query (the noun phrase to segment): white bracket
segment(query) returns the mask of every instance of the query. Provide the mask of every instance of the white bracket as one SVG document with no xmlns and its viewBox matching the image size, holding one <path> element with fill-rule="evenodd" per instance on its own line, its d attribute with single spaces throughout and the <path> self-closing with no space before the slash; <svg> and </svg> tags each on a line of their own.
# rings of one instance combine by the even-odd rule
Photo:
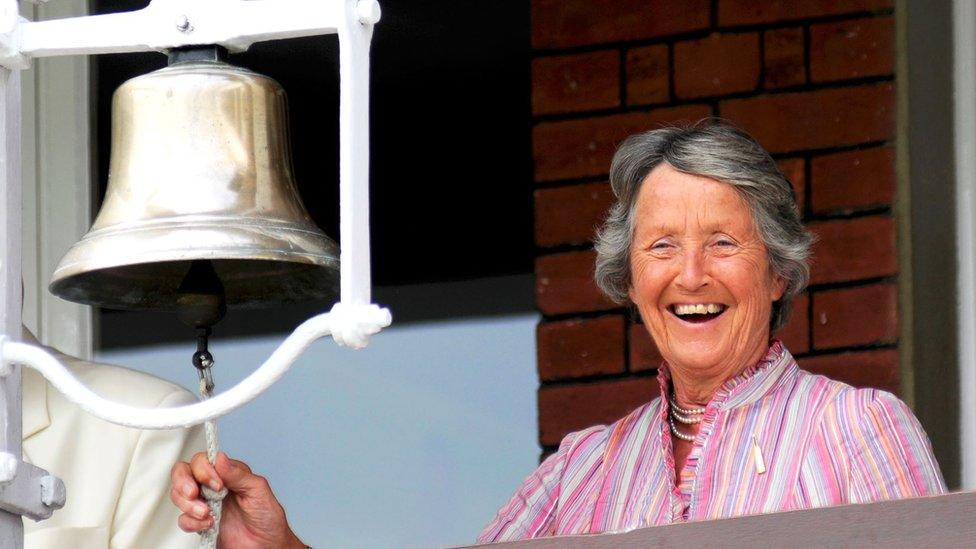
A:
<svg viewBox="0 0 976 549">
<path fill-rule="evenodd" d="M 355 22 L 371 29 L 380 19 L 380 6 L 376 0 L 336 1 L 288 0 L 153 0 L 146 8 L 136 11 L 35 22 L 31 22 L 19 17 L 15 0 L 6 2 L 0 14 L 0 64 L 9 68 L 27 68 L 30 58 L 79 54 L 121 53 L 143 51 L 162 51 L 181 46 L 219 44 L 234 52 L 244 51 L 256 42 L 279 39 L 340 33 L 348 26 L 350 14 Z"/>
<path fill-rule="evenodd" d="M 373 305 L 350 306 L 338 302 L 330 312 L 315 316 L 298 326 L 259 368 L 232 388 L 213 397 L 190 405 L 165 408 L 144 408 L 120 404 L 101 397 L 79 382 L 59 360 L 42 348 L 24 343 L 12 341 L 0 335 L 0 376 L 9 371 L 11 363 L 33 368 L 43 375 L 65 397 L 93 415 L 110 422 L 124 426 L 145 429 L 167 429 L 192 426 L 225 414 L 251 401 L 283 376 L 315 340 L 331 335 L 338 344 L 360 349 L 368 345 L 369 337 L 392 323 L 389 310 Z"/>
<path fill-rule="evenodd" d="M 0 452 L 0 509 L 19 515 L 24 515 L 38 521 L 50 517 L 54 510 L 59 509 L 66 503 L 66 493 L 64 483 L 46 471 L 31 464 L 19 460 L 19 458 L 10 453 Z"/>
</svg>

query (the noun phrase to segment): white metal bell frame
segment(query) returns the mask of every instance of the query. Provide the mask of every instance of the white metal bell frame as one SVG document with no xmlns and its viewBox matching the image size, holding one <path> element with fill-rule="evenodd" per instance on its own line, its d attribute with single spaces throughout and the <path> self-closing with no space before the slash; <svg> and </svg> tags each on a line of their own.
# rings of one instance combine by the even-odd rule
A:
<svg viewBox="0 0 976 549">
<path fill-rule="evenodd" d="M 330 335 L 338 345 L 365 348 L 371 336 L 391 323 L 390 311 L 371 303 L 368 176 L 369 158 L 369 49 L 374 25 L 380 20 L 380 6 L 376 0 L 154 0 L 144 9 L 131 12 L 32 22 L 20 17 L 17 0 L 0 0 L 0 216 L 0 378 L 0 549 L 22 548 L 21 515 L 43 520 L 64 503 L 63 484 L 45 471 L 21 460 L 21 366 L 35 368 L 62 394 L 95 416 L 117 424 L 144 429 L 161 429 L 192 426 L 225 414 L 249 402 L 279 379 L 315 340 Z M 235 386 L 211 399 L 186 406 L 147 409 L 119 404 L 100 397 L 75 379 L 65 366 L 43 348 L 21 342 L 21 243 L 20 70 L 29 67 L 31 59 L 41 57 L 168 50 L 180 46 L 219 44 L 232 52 L 244 51 L 254 42 L 337 33 L 340 47 L 340 300 L 330 311 L 313 317 L 298 326 L 259 368 Z"/>
</svg>

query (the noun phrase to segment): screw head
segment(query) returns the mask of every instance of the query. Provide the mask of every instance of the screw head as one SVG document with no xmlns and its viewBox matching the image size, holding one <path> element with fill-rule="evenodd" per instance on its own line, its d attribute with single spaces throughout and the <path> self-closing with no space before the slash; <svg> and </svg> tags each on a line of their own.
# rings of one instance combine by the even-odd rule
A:
<svg viewBox="0 0 976 549">
<path fill-rule="evenodd" d="M 186 15 L 180 15 L 176 20 L 175 24 L 177 29 L 181 32 L 187 33 L 193 31 L 190 21 Z"/>
</svg>

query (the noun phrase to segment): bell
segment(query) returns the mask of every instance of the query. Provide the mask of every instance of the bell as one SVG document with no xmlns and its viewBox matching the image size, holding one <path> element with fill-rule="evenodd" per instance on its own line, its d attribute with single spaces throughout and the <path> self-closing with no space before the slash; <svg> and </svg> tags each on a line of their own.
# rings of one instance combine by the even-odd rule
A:
<svg viewBox="0 0 976 549">
<path fill-rule="evenodd" d="M 224 63 L 217 47 L 171 53 L 169 67 L 128 80 L 114 93 L 112 109 L 112 148 L 106 197 L 90 231 L 68 250 L 53 274 L 50 291 L 63 299 L 114 309 L 178 311 L 187 323 L 202 326 L 218 321 L 226 307 L 257 307 L 280 303 L 334 298 L 338 288 L 338 247 L 312 221 L 299 196 L 293 177 L 287 133 L 286 100 L 282 86 L 268 77 Z"/>
</svg>

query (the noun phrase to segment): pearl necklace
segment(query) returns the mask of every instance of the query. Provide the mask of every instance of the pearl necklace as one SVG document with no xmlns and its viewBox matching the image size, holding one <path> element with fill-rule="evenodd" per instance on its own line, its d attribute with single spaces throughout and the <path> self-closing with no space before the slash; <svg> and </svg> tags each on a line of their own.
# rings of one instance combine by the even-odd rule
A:
<svg viewBox="0 0 976 549">
<path fill-rule="evenodd" d="M 673 396 L 670 400 L 670 406 L 672 410 L 685 415 L 699 415 L 705 413 L 705 407 L 698 408 L 684 409 L 678 406 Z"/>
<path fill-rule="evenodd" d="M 702 422 L 702 416 L 705 411 L 705 407 L 685 409 L 678 406 L 673 396 L 669 401 L 670 407 L 668 420 L 672 434 L 682 440 L 689 442 L 693 442 L 695 437 L 679 431 L 675 423 L 675 420 L 686 425 L 690 425 Z"/>
<path fill-rule="evenodd" d="M 694 436 L 683 433 L 679 431 L 674 422 L 673 418 L 669 416 L 669 421 L 671 432 L 677 437 L 682 440 L 689 442 L 693 442 L 696 438 Z"/>
</svg>

